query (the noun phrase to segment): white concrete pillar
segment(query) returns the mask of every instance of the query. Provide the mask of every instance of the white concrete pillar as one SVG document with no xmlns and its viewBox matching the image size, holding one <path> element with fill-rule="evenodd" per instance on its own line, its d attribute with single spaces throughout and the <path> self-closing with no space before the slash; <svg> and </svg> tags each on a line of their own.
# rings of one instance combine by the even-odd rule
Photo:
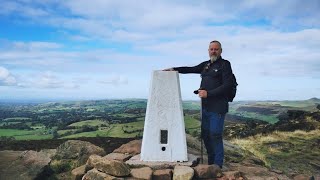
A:
<svg viewBox="0 0 320 180">
<path fill-rule="evenodd" d="M 167 161 L 171 162 L 182 161 L 188 161 L 184 119 L 183 112 L 180 88 L 179 75 L 177 71 L 154 71 L 152 75 L 151 85 L 150 87 L 145 120 L 141 154 L 141 161 Z"/>
</svg>

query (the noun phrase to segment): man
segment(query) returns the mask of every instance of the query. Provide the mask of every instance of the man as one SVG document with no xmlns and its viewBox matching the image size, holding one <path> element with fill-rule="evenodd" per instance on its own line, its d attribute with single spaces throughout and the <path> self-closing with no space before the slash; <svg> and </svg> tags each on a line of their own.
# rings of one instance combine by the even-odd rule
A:
<svg viewBox="0 0 320 180">
<path fill-rule="evenodd" d="M 232 87 L 232 77 L 233 75 L 231 65 L 229 61 L 225 60 L 221 57 L 222 49 L 221 43 L 215 40 L 210 42 L 208 51 L 210 60 L 203 62 L 196 66 L 192 67 L 177 67 L 166 69 L 164 71 L 177 71 L 180 73 L 194 73 L 201 74 L 201 78 L 202 78 L 200 87 L 197 93 L 201 99 L 202 107 L 202 111 L 201 136 L 205 144 L 207 150 L 208 156 L 208 164 L 214 164 L 219 165 L 222 169 L 224 154 L 223 141 L 222 139 L 224 124 L 225 115 L 228 111 L 229 106 L 228 104 L 228 100 L 226 96 L 226 92 Z"/>
</svg>

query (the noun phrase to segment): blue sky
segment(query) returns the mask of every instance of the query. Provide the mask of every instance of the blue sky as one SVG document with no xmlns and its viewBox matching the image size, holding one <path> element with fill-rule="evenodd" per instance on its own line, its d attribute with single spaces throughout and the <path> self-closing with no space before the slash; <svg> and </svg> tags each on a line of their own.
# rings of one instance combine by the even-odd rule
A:
<svg viewBox="0 0 320 180">
<path fill-rule="evenodd" d="M 230 61 L 239 85 L 236 100 L 297 100 L 320 96 L 320 1 L 316 0 L 301 1 L 295 0 L 223 1 L 205 0 L 191 1 L 169 0 L 141 1 L 127 0 L 116 1 L 102 0 L 2 0 L 0 14 L 0 100 L 63 99 L 147 98 L 152 71 L 175 66 L 193 66 L 208 59 L 208 44 L 212 39 L 221 41 L 223 48 L 222 56 Z M 195 100 L 199 98 L 191 92 L 199 87 L 200 75 L 180 75 L 181 90 L 183 100 Z"/>
</svg>

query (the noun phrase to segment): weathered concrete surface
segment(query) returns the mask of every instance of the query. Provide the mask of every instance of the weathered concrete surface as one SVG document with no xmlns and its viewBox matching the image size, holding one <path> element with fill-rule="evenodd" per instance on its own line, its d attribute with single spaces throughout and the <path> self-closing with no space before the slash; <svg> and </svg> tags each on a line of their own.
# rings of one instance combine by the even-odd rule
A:
<svg viewBox="0 0 320 180">
<path fill-rule="evenodd" d="M 184 120 L 181 96 L 180 87 L 179 76 L 177 72 L 169 71 L 154 71 L 152 77 L 147 107 L 144 129 L 141 153 L 141 160 L 146 161 L 165 161 L 169 162 L 188 161 L 186 138 Z"/>
</svg>

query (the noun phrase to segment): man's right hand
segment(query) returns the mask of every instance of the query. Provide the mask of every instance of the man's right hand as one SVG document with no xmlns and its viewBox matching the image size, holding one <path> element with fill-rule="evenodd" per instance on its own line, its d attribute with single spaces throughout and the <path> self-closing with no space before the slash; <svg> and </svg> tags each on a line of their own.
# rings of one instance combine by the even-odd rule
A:
<svg viewBox="0 0 320 180">
<path fill-rule="evenodd" d="M 168 69 L 163 69 L 163 71 L 176 71 L 172 68 L 166 68 Z"/>
</svg>

